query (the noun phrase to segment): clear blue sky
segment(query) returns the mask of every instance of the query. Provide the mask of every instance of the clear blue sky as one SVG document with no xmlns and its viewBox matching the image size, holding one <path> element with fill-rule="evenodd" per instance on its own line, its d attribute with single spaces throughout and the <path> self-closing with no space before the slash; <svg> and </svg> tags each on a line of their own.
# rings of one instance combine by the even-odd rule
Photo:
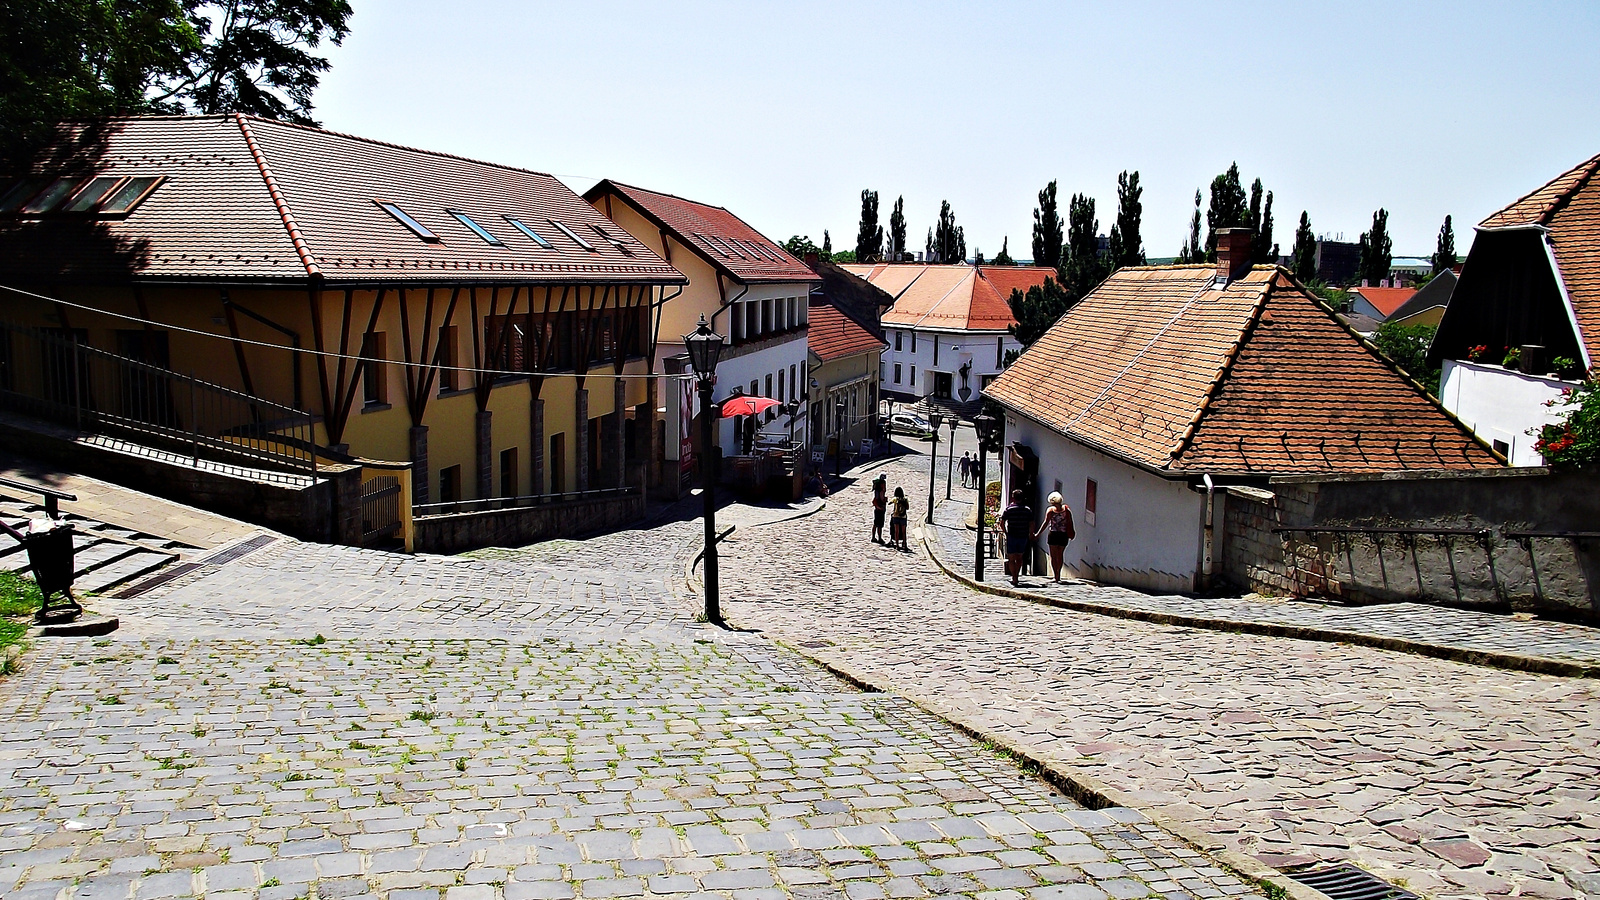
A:
<svg viewBox="0 0 1600 900">
<path fill-rule="evenodd" d="M 1173 256 L 1184 238 L 1194 192 L 1233 161 L 1275 193 L 1276 239 L 1288 249 L 1302 208 L 1318 232 L 1354 240 L 1380 205 L 1389 209 L 1396 255 L 1431 253 L 1442 217 L 1455 215 L 1460 253 L 1470 244 L 1470 224 L 1600 150 L 1600 4 L 1592 2 L 1047 3 L 627 3 L 356 0 L 352 29 L 317 97 L 319 120 L 332 129 L 551 172 L 579 191 L 604 176 L 728 207 L 774 239 L 831 230 L 835 250 L 853 247 L 862 187 L 880 191 L 885 225 L 893 198 L 904 194 L 912 249 L 920 249 L 942 199 L 949 199 L 972 248 L 992 257 L 1008 234 L 1013 256 L 1028 256 L 1035 193 L 1049 180 L 1096 197 L 1102 231 L 1110 231 L 1118 171 L 1137 169 L 1145 185 L 1144 238 L 1148 256 Z"/>
</svg>

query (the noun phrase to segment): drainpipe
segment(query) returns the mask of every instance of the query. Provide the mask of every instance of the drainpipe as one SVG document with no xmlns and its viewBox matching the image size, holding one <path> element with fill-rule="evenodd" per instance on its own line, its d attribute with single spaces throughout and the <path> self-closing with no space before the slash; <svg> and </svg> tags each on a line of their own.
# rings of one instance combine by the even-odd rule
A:
<svg viewBox="0 0 1600 900">
<path fill-rule="evenodd" d="M 1203 527 L 1202 564 L 1202 588 L 1210 589 L 1214 566 L 1214 526 L 1215 504 L 1215 485 L 1209 473 L 1202 475 L 1206 493 L 1205 511 Z"/>
<path fill-rule="evenodd" d="M 731 307 L 731 306 L 749 292 L 749 286 L 747 283 L 739 293 L 722 304 L 712 315 L 710 319 L 710 327 L 715 331 L 716 318 Z M 731 328 L 728 339 L 731 341 Z"/>
</svg>

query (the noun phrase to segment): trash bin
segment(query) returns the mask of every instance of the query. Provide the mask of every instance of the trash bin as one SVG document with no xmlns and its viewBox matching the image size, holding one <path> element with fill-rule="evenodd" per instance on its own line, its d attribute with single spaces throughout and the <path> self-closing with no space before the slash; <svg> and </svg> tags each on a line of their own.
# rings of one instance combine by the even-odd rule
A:
<svg viewBox="0 0 1600 900">
<path fill-rule="evenodd" d="M 75 572 L 74 557 L 74 529 L 70 523 L 55 523 L 53 528 L 27 533 L 25 544 L 31 572 L 42 596 L 42 604 L 35 617 L 37 622 L 54 621 L 69 621 L 81 613 L 82 609 L 72 597 L 71 590 Z M 59 592 L 65 600 L 52 607 L 52 597 Z"/>
</svg>

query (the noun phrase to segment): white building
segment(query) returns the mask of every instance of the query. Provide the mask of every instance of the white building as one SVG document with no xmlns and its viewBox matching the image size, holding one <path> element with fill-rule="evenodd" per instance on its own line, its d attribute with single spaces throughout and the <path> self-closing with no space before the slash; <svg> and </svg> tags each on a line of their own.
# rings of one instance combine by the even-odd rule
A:
<svg viewBox="0 0 1600 900">
<path fill-rule="evenodd" d="M 1004 496 L 1019 488 L 1037 515 L 1050 491 L 1060 491 L 1075 514 L 1077 536 L 1065 554 L 1075 576 L 1155 591 L 1203 590 L 1221 566 L 1224 486 L 1259 487 L 1274 475 L 1428 469 L 1493 468 L 1500 464 L 1491 451 L 1339 321 L 1333 312 L 1277 267 L 1250 267 L 1248 231 L 1221 230 L 1218 265 L 1128 268 L 1115 273 L 1029 348 L 984 393 L 1005 407 Z M 1044 564 L 1042 540 L 1036 547 L 1035 572 Z M 1327 390 L 1335 373 L 1344 389 Z"/>
<path fill-rule="evenodd" d="M 1600 267 L 1594 263 L 1600 251 L 1600 185 L 1594 177 L 1600 166 L 1598 155 L 1482 221 L 1442 318 L 1429 356 L 1442 365 L 1441 402 L 1518 466 L 1543 465 L 1544 459 L 1534 448 L 1538 428 L 1564 415 L 1544 404 L 1593 375 L 1600 358 Z"/>
<path fill-rule="evenodd" d="M 978 393 L 1003 370 L 1007 354 L 1020 352 L 1021 346 L 1007 331 L 1015 322 L 1008 303 L 1012 290 L 1038 286 L 1056 273 L 1051 268 L 920 264 L 847 265 L 842 267 L 894 297 L 894 306 L 881 317 L 888 349 L 884 352 L 879 377 L 880 392 L 887 398 L 914 401 L 929 397 L 956 405 L 975 405 Z"/>
<path fill-rule="evenodd" d="M 670 295 L 657 315 L 657 370 L 672 374 L 688 370 L 681 336 L 692 333 L 702 315 L 726 341 L 717 370 L 716 402 L 738 394 L 772 398 L 784 404 L 799 403 L 794 416 L 775 409 L 760 416 L 723 419 L 719 424 L 717 441 L 725 456 L 736 456 L 757 445 L 804 440 L 808 423 L 806 396 L 808 299 L 812 285 L 820 280 L 807 266 L 726 209 L 606 180 L 594 186 L 583 196 L 615 223 L 690 279 L 682 294 Z M 667 401 L 665 459 L 687 478 L 692 477 L 690 461 L 700 433 L 692 421 L 698 414 L 691 379 L 679 378 L 663 393 Z"/>
</svg>

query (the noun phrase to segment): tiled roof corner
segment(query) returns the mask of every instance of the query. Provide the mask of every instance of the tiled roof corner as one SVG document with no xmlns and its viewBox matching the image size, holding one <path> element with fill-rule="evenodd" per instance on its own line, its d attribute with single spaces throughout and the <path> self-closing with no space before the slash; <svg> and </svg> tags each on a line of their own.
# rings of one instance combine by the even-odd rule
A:
<svg viewBox="0 0 1600 900">
<path fill-rule="evenodd" d="M 1600 167 L 1600 154 L 1565 172 L 1533 191 L 1487 217 L 1479 223 L 1480 227 L 1495 228 L 1529 225 L 1546 225 L 1557 209 L 1578 190 L 1592 179 L 1596 169 Z"/>
</svg>

